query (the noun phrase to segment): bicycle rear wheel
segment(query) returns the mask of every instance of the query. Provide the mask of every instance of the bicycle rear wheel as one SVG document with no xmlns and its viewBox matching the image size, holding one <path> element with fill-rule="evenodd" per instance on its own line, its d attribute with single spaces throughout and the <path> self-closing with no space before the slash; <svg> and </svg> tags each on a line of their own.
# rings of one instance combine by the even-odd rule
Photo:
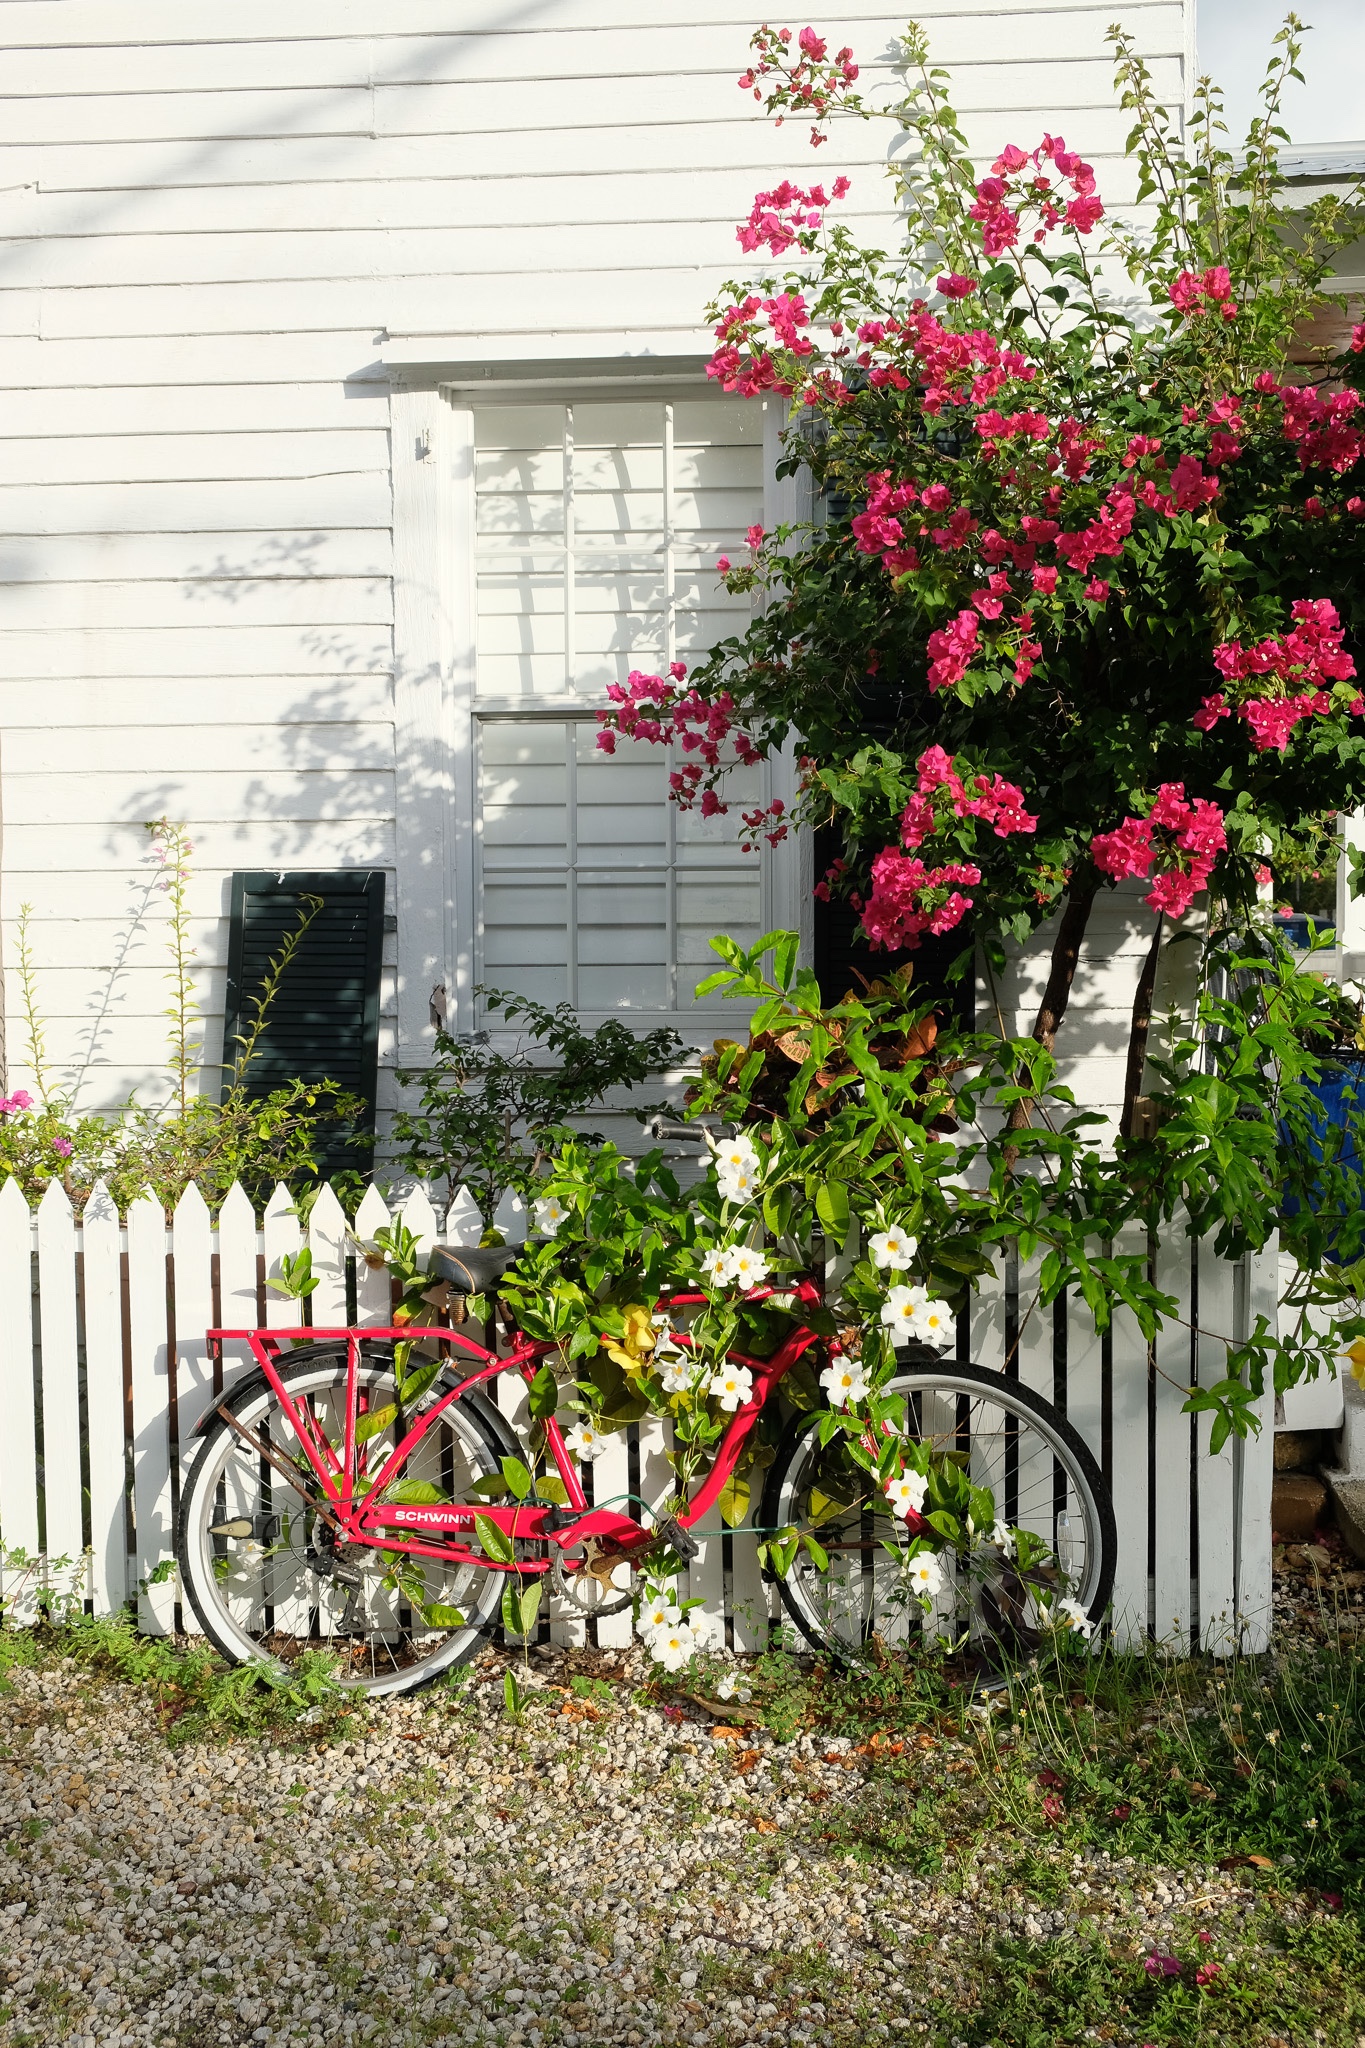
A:
<svg viewBox="0 0 1365 2048">
<path fill-rule="evenodd" d="M 272 1386 L 253 1375 L 226 1402 L 237 1420 L 278 1462 L 268 1461 L 222 1417 L 210 1427 L 183 1489 L 176 1548 L 185 1593 L 208 1639 L 232 1662 L 261 1661 L 284 1673 L 309 1650 L 332 1654 L 340 1684 L 378 1696 L 408 1691 L 470 1657 L 497 1615 L 507 1574 L 472 1563 L 457 1565 L 341 1542 L 311 1504 L 318 1489 L 291 1423 Z M 499 1419 L 476 1397 L 466 1396 L 452 1405 L 410 1456 L 388 1498 L 414 1486 L 420 1499 L 465 1500 L 478 1481 L 500 1473 Z M 321 1344 L 297 1349 L 282 1365 L 281 1377 L 295 1405 L 307 1409 L 337 1449 L 343 1441 L 347 1379 L 346 1346 Z M 369 1415 L 396 1407 L 397 1387 L 391 1345 L 366 1342 L 360 1354 L 359 1386 Z M 439 1384 L 416 1408 L 387 1422 L 366 1445 L 370 1472 L 376 1472 L 415 1413 L 438 1398 Z"/>
<path fill-rule="evenodd" d="M 910 1586 L 904 1560 L 910 1538 L 866 1473 L 840 1452 L 840 1439 L 823 1449 L 818 1440 L 819 1411 L 800 1415 L 790 1425 L 770 1473 L 761 1515 L 765 1525 L 811 1531 L 829 1557 L 829 1571 L 820 1571 L 803 1547 L 779 1587 L 784 1606 L 810 1644 L 843 1657 L 858 1653 L 874 1636 L 891 1648 L 908 1648 L 941 1633 L 956 1641 L 966 1634 L 988 1654 L 1027 1655 L 1043 1640 L 1039 1595 L 1074 1597 L 1091 1623 L 1101 1620 L 1112 1592 L 1117 1548 L 1113 1508 L 1102 1475 L 1087 1446 L 1061 1412 L 1034 1391 L 986 1367 L 944 1361 L 904 1366 L 883 1391 L 906 1398 L 908 1435 L 967 1470 L 974 1484 L 991 1489 L 999 1519 L 1038 1538 L 1045 1555 L 1023 1574 L 1000 1550 L 984 1544 L 965 1554 L 943 1553 L 943 1584 L 929 1618 Z"/>
</svg>

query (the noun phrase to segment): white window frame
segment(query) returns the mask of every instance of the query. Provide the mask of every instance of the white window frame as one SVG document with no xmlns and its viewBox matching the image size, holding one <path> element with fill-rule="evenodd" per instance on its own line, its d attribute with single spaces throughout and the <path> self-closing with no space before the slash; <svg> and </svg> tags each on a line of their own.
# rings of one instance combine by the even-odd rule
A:
<svg viewBox="0 0 1365 2048">
<path fill-rule="evenodd" d="M 586 709 L 581 693 L 528 700 L 477 699 L 475 692 L 477 628 L 473 419 L 477 403 L 542 404 L 714 394 L 697 363 L 635 372 L 618 364 L 566 364 L 537 374 L 457 372 L 422 382 L 395 379 L 391 394 L 394 543 L 395 670 L 394 701 L 395 751 L 398 1065 L 419 1064 L 430 1054 L 438 1021 L 461 1033 L 477 1027 L 473 990 L 479 979 L 478 722 L 494 718 L 582 719 Z M 778 848 L 766 867 L 764 910 L 767 928 L 797 928 L 809 959 L 813 869 L 808 834 Z M 782 421 L 781 401 L 768 399 L 764 411 L 764 527 L 810 516 L 800 479 L 776 480 Z M 796 790 L 795 754 L 791 747 L 769 765 L 769 793 L 791 804 Z M 691 1012 L 690 1020 L 703 1029 L 726 1018 L 721 1012 Z M 651 1025 L 656 1013 L 618 1011 L 621 1022 Z"/>
</svg>

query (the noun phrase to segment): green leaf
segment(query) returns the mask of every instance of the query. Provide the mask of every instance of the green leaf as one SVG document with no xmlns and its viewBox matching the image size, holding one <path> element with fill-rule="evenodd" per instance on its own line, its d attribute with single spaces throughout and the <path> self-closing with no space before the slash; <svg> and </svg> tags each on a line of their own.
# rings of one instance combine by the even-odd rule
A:
<svg viewBox="0 0 1365 2048">
<path fill-rule="evenodd" d="M 527 1585 L 508 1584 L 503 1593 L 501 1608 L 504 1627 L 510 1636 L 528 1637 L 534 1629 L 542 1597 L 543 1587 L 541 1580 L 537 1579 Z"/>
<path fill-rule="evenodd" d="M 815 1205 L 818 1217 L 826 1232 L 842 1247 L 848 1233 L 850 1222 L 850 1204 L 847 1186 L 841 1181 L 827 1181 L 817 1189 Z"/>
<path fill-rule="evenodd" d="M 732 1474 L 719 1495 L 718 1504 L 722 1518 L 730 1528 L 739 1527 L 746 1519 L 749 1511 L 751 1492 L 748 1481 Z"/>
<path fill-rule="evenodd" d="M 384 1501 L 404 1505 L 432 1505 L 443 1504 L 447 1498 L 433 1483 L 416 1479 L 404 1479 L 385 1489 Z"/>
<path fill-rule="evenodd" d="M 812 1534 L 805 1532 L 801 1540 L 817 1569 L 824 1573 L 829 1571 L 829 1555 Z"/>
<path fill-rule="evenodd" d="M 530 1383 L 528 1390 L 528 1404 L 532 1417 L 539 1420 L 547 1419 L 555 1413 L 558 1401 L 558 1385 L 549 1363 L 543 1363 Z"/>
<path fill-rule="evenodd" d="M 403 1377 L 399 1385 L 400 1404 L 409 1407 L 415 1405 L 437 1380 L 443 1369 L 442 1363 L 438 1361 L 426 1364 Z"/>
<path fill-rule="evenodd" d="M 393 1423 L 398 1413 L 397 1406 L 392 1404 L 377 1410 L 371 1411 L 357 1418 L 355 1440 L 359 1446 L 370 1441 Z"/>
<path fill-rule="evenodd" d="M 440 1603 L 429 1603 L 422 1606 L 421 1611 L 425 1620 L 430 1627 L 454 1629 L 465 1626 L 465 1617 L 461 1610 L 449 1605 Z"/>
<path fill-rule="evenodd" d="M 537 1479 L 535 1491 L 540 1499 L 554 1505 L 564 1507 L 568 1505 L 568 1494 L 564 1482 L 558 1475 L 549 1474 Z"/>
<path fill-rule="evenodd" d="M 532 1491 L 533 1481 L 530 1473 L 525 1465 L 520 1459 L 513 1456 L 504 1456 L 501 1461 L 502 1473 L 508 1489 L 517 1501 L 524 1501 Z"/>
<path fill-rule="evenodd" d="M 514 1544 L 497 1523 L 483 1515 L 475 1514 L 475 1530 L 482 1548 L 489 1557 L 500 1563 L 510 1564 L 515 1558 Z"/>
</svg>

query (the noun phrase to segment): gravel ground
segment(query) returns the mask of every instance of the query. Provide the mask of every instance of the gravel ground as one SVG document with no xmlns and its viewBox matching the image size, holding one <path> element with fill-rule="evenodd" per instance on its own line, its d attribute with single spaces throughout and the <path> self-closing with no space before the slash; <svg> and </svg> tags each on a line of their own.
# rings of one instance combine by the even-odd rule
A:
<svg viewBox="0 0 1365 2048">
<path fill-rule="evenodd" d="M 520 2044 L 805 2043 L 952 2040 L 941 2016 L 1001 1934 L 1049 1944 L 1087 1933 L 1134 1958 L 1203 1927 L 1217 1956 L 1255 1939 L 1256 1899 L 1245 1870 L 1151 1868 L 1037 1844 L 1044 1884 L 1019 1884 L 982 1800 L 982 1824 L 938 1876 L 846 1855 L 838 1827 L 884 1762 L 819 1734 L 782 1746 L 752 1728 L 714 1735 L 712 1717 L 632 1704 L 624 1659 L 573 1660 L 614 1684 L 597 1706 L 555 1689 L 570 1673 L 563 1654 L 543 1652 L 529 1682 L 540 1694 L 520 1728 L 504 1715 L 500 1662 L 489 1652 L 461 1693 L 433 1693 L 362 1716 L 355 1740 L 286 1750 L 256 1739 L 169 1748 L 147 1693 L 64 1666 L 13 1670 L 0 1771 L 0 2019 L 7 2042 L 165 2044 L 494 2042 Z M 908 1745 L 921 1795 L 972 1801 L 977 1745 L 941 1734 Z"/>
</svg>

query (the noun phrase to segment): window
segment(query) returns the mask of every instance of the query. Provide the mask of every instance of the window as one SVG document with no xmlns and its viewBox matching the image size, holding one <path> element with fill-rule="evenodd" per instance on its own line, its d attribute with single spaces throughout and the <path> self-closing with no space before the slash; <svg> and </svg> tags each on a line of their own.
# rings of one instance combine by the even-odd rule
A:
<svg viewBox="0 0 1365 2048">
<path fill-rule="evenodd" d="M 222 1089 L 228 1089 L 239 1036 L 250 1028 L 269 968 L 306 913 L 305 897 L 318 896 L 322 901 L 281 981 L 243 1081 L 253 1100 L 293 1080 L 331 1080 L 363 1100 L 367 1112 L 357 1120 L 361 1129 L 374 1132 L 384 897 L 382 872 L 237 873 L 232 881 Z M 351 1166 L 364 1171 L 374 1163 L 370 1148 L 338 1145 L 325 1124 L 320 1131 L 319 1163 L 326 1174 Z"/>
<path fill-rule="evenodd" d="M 610 1014 L 688 1025 L 701 1015 L 694 986 L 716 963 L 707 943 L 715 931 L 750 939 L 774 922 L 772 858 L 739 852 L 740 810 L 769 801 L 769 769 L 739 770 L 732 779 L 730 815 L 705 821 L 668 803 L 669 750 L 625 741 L 611 757 L 597 750 L 594 711 L 633 668 L 663 673 L 671 661 L 694 659 L 748 622 L 749 608 L 720 585 L 714 563 L 722 552 L 743 560 L 745 528 L 764 521 L 763 408 L 700 395 L 662 399 L 474 406 L 473 786 L 476 883 L 474 979 L 550 1002 L 568 1000 L 589 1018 Z"/>
</svg>

